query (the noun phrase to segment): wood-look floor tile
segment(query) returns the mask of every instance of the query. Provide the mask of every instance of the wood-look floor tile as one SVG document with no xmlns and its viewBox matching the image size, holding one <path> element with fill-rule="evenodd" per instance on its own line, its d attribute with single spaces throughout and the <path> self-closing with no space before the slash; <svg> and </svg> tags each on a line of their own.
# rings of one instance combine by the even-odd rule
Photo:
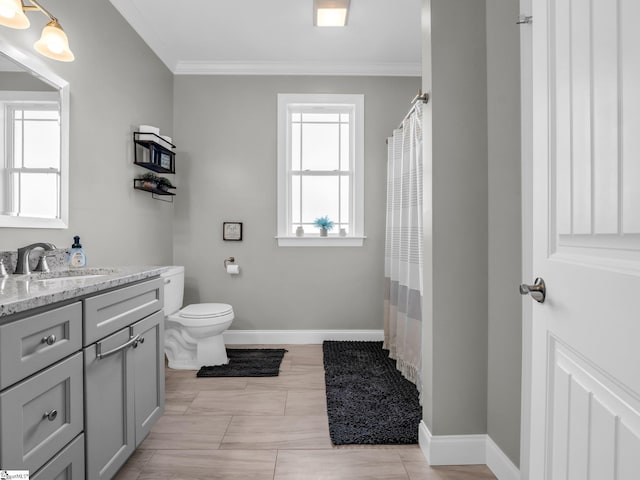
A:
<svg viewBox="0 0 640 480">
<path fill-rule="evenodd" d="M 283 450 L 278 452 L 274 480 L 344 480 L 409 480 L 406 471 L 398 454 L 392 450 L 379 450 L 375 449 L 361 450 L 338 450 L 334 449 L 325 451 L 304 451 Z"/>
<path fill-rule="evenodd" d="M 198 393 L 186 412 L 190 415 L 234 415 L 238 416 L 255 415 L 284 415 L 285 407 L 287 396 L 287 392 L 282 390 L 277 391 L 261 391 L 257 390 L 253 391 L 246 390 L 240 391 L 205 391 Z"/>
<path fill-rule="evenodd" d="M 329 437 L 328 425 L 326 416 L 239 416 L 233 418 L 221 443 L 220 449 L 330 449 L 331 445 Z"/>
<path fill-rule="evenodd" d="M 293 389 L 299 390 L 316 389 L 325 389 L 324 369 L 313 366 L 294 366 L 285 371 L 281 371 L 279 376 L 275 377 L 259 377 L 247 379 L 247 390 L 259 389 L 266 390 L 282 389 L 286 390 Z"/>
<path fill-rule="evenodd" d="M 282 360 L 280 366 L 280 372 L 282 372 L 290 370 L 292 366 L 292 364 L 291 360 L 285 358 L 285 359 Z"/>
<path fill-rule="evenodd" d="M 198 394 L 198 391 L 183 391 L 174 390 L 165 392 L 165 415 L 180 414 L 184 414 Z"/>
<path fill-rule="evenodd" d="M 164 415 L 158 421 L 139 448 L 146 449 L 153 449 L 157 450 L 174 449 L 186 450 L 193 449 L 217 449 L 232 418 L 228 416 L 178 415 Z"/>
<path fill-rule="evenodd" d="M 293 348 L 289 347 L 288 357 L 290 358 L 293 365 L 306 365 L 323 366 L 323 353 L 321 345 L 300 345 Z"/>
<path fill-rule="evenodd" d="M 285 415 L 327 415 L 326 394 L 324 390 L 315 389 L 311 390 L 288 390 L 286 404 Z"/>
<path fill-rule="evenodd" d="M 399 448 L 398 452 L 401 458 L 405 462 L 421 462 L 426 463 L 426 459 L 423 452 L 418 445 L 408 446 L 409 445 L 404 445 Z"/>
<path fill-rule="evenodd" d="M 143 469 L 155 452 L 154 450 L 145 450 L 137 449 L 119 471 L 114 478 L 114 480 L 137 480 Z"/>
<path fill-rule="evenodd" d="M 116 476 L 116 480 L 192 480 L 229 479 L 274 480 L 288 479 L 359 480 L 369 479 L 402 480 L 496 480 L 486 466 L 430 467 L 418 446 L 373 446 L 365 445 L 332 447 L 329 439 L 322 351 L 322 345 L 238 345 L 231 348 L 287 348 L 278 377 L 264 378 L 197 378 L 194 371 L 165 369 L 167 400 L 164 415 L 143 444 Z M 273 413 L 284 394 L 287 402 L 278 408 L 278 415 Z"/>
<path fill-rule="evenodd" d="M 404 466 L 408 473 L 410 480 L 497 480 L 491 471 L 486 465 L 447 466 L 430 467 L 426 462 L 404 462 Z"/>
<path fill-rule="evenodd" d="M 148 462 L 138 480 L 213 480 L 217 479 L 228 480 L 272 480 L 276 458 L 276 451 L 241 451 L 191 450 L 193 451 L 177 450 L 173 451 L 165 451 L 155 456 Z"/>
<path fill-rule="evenodd" d="M 191 376 L 183 376 L 175 378 L 171 378 L 167 383 L 165 388 L 167 392 L 180 391 L 235 390 L 244 390 L 247 385 L 247 379 L 234 377 L 233 378 L 225 377 L 214 378 L 214 377 L 199 378 L 195 376 L 195 372 L 191 372 Z"/>
</svg>

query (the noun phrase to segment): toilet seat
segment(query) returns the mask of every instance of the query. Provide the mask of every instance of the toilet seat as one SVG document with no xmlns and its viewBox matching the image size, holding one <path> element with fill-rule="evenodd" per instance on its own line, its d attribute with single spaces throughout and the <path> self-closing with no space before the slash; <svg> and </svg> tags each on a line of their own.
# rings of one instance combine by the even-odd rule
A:
<svg viewBox="0 0 640 480">
<path fill-rule="evenodd" d="M 231 305 L 219 303 L 202 303 L 198 304 L 192 304 L 185 307 L 179 311 L 179 316 L 183 318 L 208 318 L 217 317 L 229 314 L 233 312 Z"/>
<path fill-rule="evenodd" d="M 175 314 L 168 316 L 169 320 L 173 321 L 187 327 L 192 326 L 192 327 L 204 325 L 214 325 L 226 322 L 234 318 L 232 305 L 217 303 L 203 303 L 188 305 Z"/>
</svg>

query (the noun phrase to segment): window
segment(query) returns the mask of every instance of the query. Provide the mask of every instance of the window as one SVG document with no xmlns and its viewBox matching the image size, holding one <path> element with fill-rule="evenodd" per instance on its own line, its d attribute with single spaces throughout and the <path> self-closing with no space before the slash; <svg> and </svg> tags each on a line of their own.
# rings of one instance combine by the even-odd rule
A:
<svg viewBox="0 0 640 480">
<path fill-rule="evenodd" d="M 364 100 L 363 95 L 280 94 L 278 98 L 278 240 L 280 246 L 361 246 L 364 238 L 364 210 L 363 206 L 364 166 Z M 321 237 L 318 229 L 314 227 L 314 219 L 327 216 L 335 225 L 326 237 Z M 296 236 L 296 229 L 303 227 L 304 236 Z"/>
<path fill-rule="evenodd" d="M 44 102 L 36 103 L 18 103 L 4 102 L 4 108 L 6 165 L 3 173 L 5 186 L 4 191 L 2 214 L 12 216 L 46 218 L 54 219 L 60 217 L 60 202 L 51 199 L 59 200 L 61 166 L 60 143 L 60 117 L 57 103 Z"/>
</svg>

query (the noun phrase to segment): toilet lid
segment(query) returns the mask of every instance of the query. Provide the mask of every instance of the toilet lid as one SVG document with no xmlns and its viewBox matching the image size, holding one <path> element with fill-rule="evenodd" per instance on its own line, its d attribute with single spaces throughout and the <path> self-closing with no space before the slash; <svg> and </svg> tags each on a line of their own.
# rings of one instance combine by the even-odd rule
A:
<svg viewBox="0 0 640 480">
<path fill-rule="evenodd" d="M 179 317 L 192 319 L 205 318 L 213 318 L 227 315 L 233 312 L 232 306 L 227 304 L 217 303 L 202 303 L 200 304 L 195 304 L 189 305 L 180 310 Z"/>
</svg>

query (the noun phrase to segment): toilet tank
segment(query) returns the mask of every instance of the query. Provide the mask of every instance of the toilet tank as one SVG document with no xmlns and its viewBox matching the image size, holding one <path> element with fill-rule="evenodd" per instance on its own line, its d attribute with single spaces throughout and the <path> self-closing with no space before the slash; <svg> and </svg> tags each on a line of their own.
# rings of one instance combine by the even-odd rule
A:
<svg viewBox="0 0 640 480">
<path fill-rule="evenodd" d="M 164 312 L 166 316 L 176 313 L 182 307 L 184 291 L 184 266 L 170 266 L 164 273 L 160 274 L 164 281 Z"/>
</svg>

